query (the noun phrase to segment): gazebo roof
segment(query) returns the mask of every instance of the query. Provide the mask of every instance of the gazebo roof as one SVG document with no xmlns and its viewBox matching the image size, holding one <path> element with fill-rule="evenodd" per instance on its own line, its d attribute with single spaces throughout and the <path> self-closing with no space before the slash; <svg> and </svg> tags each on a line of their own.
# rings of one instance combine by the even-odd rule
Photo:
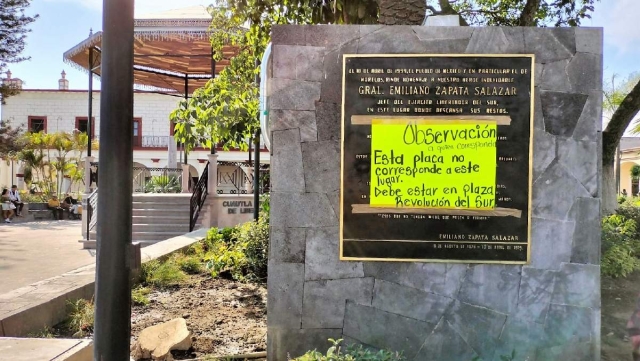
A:
<svg viewBox="0 0 640 361">
<path fill-rule="evenodd" d="M 215 74 L 217 74 L 229 64 L 228 60 L 237 53 L 231 45 L 223 49 L 223 61 L 213 62 L 209 29 L 211 17 L 204 6 L 196 6 L 141 16 L 134 21 L 134 83 L 136 88 L 179 95 L 184 95 L 187 87 L 187 95 L 192 93 L 196 89 L 205 85 L 212 76 L 212 69 L 215 65 Z M 94 48 L 94 74 L 100 76 L 100 51 L 102 43 L 102 32 L 96 32 L 64 53 L 65 62 L 85 71 L 89 71 L 89 57 L 90 49 Z"/>
</svg>

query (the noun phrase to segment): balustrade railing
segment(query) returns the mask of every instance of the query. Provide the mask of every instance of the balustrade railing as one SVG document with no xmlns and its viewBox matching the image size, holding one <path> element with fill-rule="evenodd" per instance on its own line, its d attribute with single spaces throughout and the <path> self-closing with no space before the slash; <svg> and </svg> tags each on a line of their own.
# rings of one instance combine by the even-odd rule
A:
<svg viewBox="0 0 640 361">
<path fill-rule="evenodd" d="M 87 210 L 86 214 L 87 220 L 87 231 L 86 240 L 90 240 L 90 234 L 92 230 L 96 227 L 98 216 L 98 207 L 97 209 L 98 201 L 98 189 L 96 188 L 89 196 L 87 199 Z"/>
<path fill-rule="evenodd" d="M 253 163 L 245 162 L 219 162 L 217 172 L 218 176 L 217 183 L 217 194 L 252 194 L 254 185 Z M 268 193 L 270 181 L 269 165 L 263 164 L 260 168 L 260 173 L 258 176 L 258 185 L 260 193 Z"/>
<path fill-rule="evenodd" d="M 182 169 L 178 168 L 159 168 L 133 167 L 133 193 L 177 193 L 181 192 L 182 178 Z M 217 172 L 217 194 L 252 194 L 254 182 L 253 165 L 248 162 L 219 162 Z M 269 193 L 270 189 L 270 168 L 268 164 L 262 164 L 260 168 L 260 172 L 258 176 L 258 185 L 260 194 Z M 98 163 L 94 161 L 91 165 L 91 185 L 97 187 L 98 173 Z M 190 183 L 191 190 L 193 183 Z"/>
<path fill-rule="evenodd" d="M 208 174 L 209 162 L 207 162 L 205 169 L 195 187 L 194 187 L 190 203 L 190 231 L 193 231 L 198 220 L 199 215 L 206 200 L 208 193 Z"/>
<path fill-rule="evenodd" d="M 182 190 L 182 169 L 178 168 L 159 168 L 133 167 L 133 193 L 180 193 Z"/>
<path fill-rule="evenodd" d="M 168 148 L 170 142 L 173 141 L 173 137 L 167 136 L 143 136 L 138 139 L 134 139 L 134 146 L 140 146 L 146 148 Z M 136 142 L 140 144 L 135 144 Z"/>
</svg>

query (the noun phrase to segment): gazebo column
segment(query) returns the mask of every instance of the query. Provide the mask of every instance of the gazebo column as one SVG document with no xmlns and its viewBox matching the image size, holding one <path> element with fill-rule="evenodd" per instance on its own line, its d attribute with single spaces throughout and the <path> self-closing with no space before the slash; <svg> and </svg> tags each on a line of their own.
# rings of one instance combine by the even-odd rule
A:
<svg viewBox="0 0 640 361">
<path fill-rule="evenodd" d="M 85 186 L 84 190 L 84 194 L 81 202 L 83 215 L 82 220 L 82 234 L 83 240 L 88 241 L 87 234 L 88 224 L 89 220 L 87 215 L 88 209 L 88 199 L 91 193 L 91 163 L 95 161 L 95 158 L 91 156 L 86 156 L 84 162 L 84 182 Z"/>
<path fill-rule="evenodd" d="M 190 175 L 190 165 L 188 164 L 182 164 L 182 193 L 186 193 L 190 192 L 190 188 L 189 186 L 191 178 Z"/>
</svg>

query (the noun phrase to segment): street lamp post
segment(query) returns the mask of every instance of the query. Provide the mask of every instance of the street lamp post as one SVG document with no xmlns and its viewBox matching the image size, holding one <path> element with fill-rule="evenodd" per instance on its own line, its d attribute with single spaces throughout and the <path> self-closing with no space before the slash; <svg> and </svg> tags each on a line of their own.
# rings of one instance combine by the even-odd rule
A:
<svg viewBox="0 0 640 361">
<path fill-rule="evenodd" d="M 103 361 L 114 361 L 129 360 L 130 344 L 131 291 L 130 287 L 132 222 L 133 129 L 133 67 L 134 13 L 134 0 L 103 0 L 103 24 L 101 74 L 102 78 L 101 87 L 100 132 L 101 138 L 100 163 L 98 196 L 96 289 L 95 296 L 96 302 L 94 336 L 94 360 Z"/>
</svg>

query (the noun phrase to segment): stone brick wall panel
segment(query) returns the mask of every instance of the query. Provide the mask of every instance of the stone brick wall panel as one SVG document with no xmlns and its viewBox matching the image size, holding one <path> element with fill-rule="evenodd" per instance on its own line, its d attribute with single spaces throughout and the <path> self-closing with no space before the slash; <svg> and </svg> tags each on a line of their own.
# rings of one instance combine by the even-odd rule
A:
<svg viewBox="0 0 640 361">
<path fill-rule="evenodd" d="M 388 348 L 404 352 L 409 360 L 470 360 L 477 356 L 486 361 L 494 360 L 513 351 L 532 360 L 599 360 L 600 313 L 599 270 L 601 167 L 602 30 L 583 28 L 494 28 L 383 26 L 284 26 L 273 28 L 275 78 L 271 81 L 273 141 L 272 199 L 268 334 L 269 360 L 280 361 L 314 348 L 325 350 L 329 336 L 375 348 Z M 532 53 L 536 54 L 532 223 L 531 264 L 526 266 L 365 262 L 339 262 L 339 184 L 343 53 L 394 53 Z"/>
</svg>

